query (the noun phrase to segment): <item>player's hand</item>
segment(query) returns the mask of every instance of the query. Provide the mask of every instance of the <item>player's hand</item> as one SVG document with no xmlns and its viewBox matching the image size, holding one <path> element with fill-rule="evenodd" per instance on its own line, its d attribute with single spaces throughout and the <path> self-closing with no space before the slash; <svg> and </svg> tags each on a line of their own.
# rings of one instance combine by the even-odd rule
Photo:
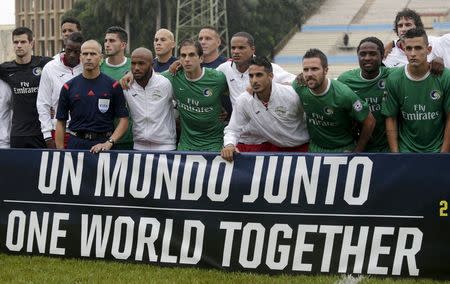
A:
<svg viewBox="0 0 450 284">
<path fill-rule="evenodd" d="M 48 149 L 56 149 L 56 144 L 54 139 L 50 138 L 46 140 L 45 141 L 46 145 Z"/>
<path fill-rule="evenodd" d="M 102 152 L 111 150 L 111 149 L 113 146 L 113 144 L 107 141 L 108 142 L 102 143 L 100 143 L 93 146 L 90 150 L 90 152 L 96 154 Z"/>
<path fill-rule="evenodd" d="M 301 73 L 297 75 L 296 79 L 295 79 L 298 85 L 301 86 L 306 86 L 306 82 L 304 78 L 303 73 Z"/>
<path fill-rule="evenodd" d="M 443 59 L 440 57 L 436 57 L 438 58 L 433 59 L 430 64 L 430 71 L 433 75 L 440 76 L 441 76 L 445 68 Z"/>
<path fill-rule="evenodd" d="M 182 69 L 182 66 L 180 60 L 177 60 L 175 61 L 170 65 L 168 69 L 171 74 L 174 75 L 176 74 L 178 70 Z"/>
<path fill-rule="evenodd" d="M 235 152 L 238 152 L 234 145 L 230 144 L 227 145 L 222 148 L 221 153 L 221 157 L 227 161 L 232 162 L 233 160 L 233 156 Z"/>
<path fill-rule="evenodd" d="M 128 90 L 130 85 L 133 83 L 134 79 L 133 74 L 131 72 L 127 72 L 119 81 L 119 82 L 121 86 L 124 90 Z"/>
<path fill-rule="evenodd" d="M 387 59 L 385 58 L 391 53 L 394 46 L 394 42 L 393 41 L 389 41 L 384 47 L 384 52 L 383 59 Z"/>
</svg>

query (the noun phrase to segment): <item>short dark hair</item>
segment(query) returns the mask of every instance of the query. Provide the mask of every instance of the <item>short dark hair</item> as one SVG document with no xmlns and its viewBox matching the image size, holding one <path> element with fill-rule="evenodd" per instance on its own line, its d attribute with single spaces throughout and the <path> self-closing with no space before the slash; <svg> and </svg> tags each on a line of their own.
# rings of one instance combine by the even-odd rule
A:
<svg viewBox="0 0 450 284">
<path fill-rule="evenodd" d="M 397 23 L 400 21 L 401 18 L 409 18 L 413 20 L 416 27 L 417 28 L 424 28 L 421 18 L 417 13 L 416 11 L 406 8 L 397 13 L 394 23 L 394 30 L 397 35 L 398 33 Z"/>
<path fill-rule="evenodd" d="M 422 28 L 414 28 L 409 30 L 405 33 L 404 38 L 408 38 L 408 39 L 412 38 L 421 37 L 424 39 L 426 45 L 430 44 L 429 43 L 428 40 L 428 37 L 424 29 Z"/>
<path fill-rule="evenodd" d="M 68 38 L 67 39 L 68 42 L 69 40 L 73 42 L 82 44 L 84 42 L 84 38 L 82 34 L 79 32 L 75 32 L 71 34 L 70 34 Z"/>
<path fill-rule="evenodd" d="M 360 48 L 361 45 L 366 42 L 370 42 L 375 44 L 376 46 L 377 44 L 377 48 L 379 51 L 382 58 L 384 55 L 384 45 L 382 41 L 376 37 L 367 37 L 363 39 L 362 39 L 359 44 L 357 48 L 357 52 L 359 52 Z"/>
<path fill-rule="evenodd" d="M 26 34 L 29 42 L 31 42 L 33 39 L 33 33 L 30 28 L 24 27 L 19 27 L 15 29 L 14 29 L 12 33 L 12 39 L 15 36 L 20 36 L 18 35 Z"/>
<path fill-rule="evenodd" d="M 62 25 L 66 23 L 70 23 L 75 24 L 79 32 L 80 30 L 81 32 L 81 26 L 80 22 L 76 19 L 71 17 L 68 17 L 64 18 L 61 22 L 61 28 L 62 26 Z"/>
<path fill-rule="evenodd" d="M 181 54 L 181 48 L 185 46 L 194 46 L 196 50 L 197 54 L 199 57 L 203 55 L 203 50 L 200 43 L 198 41 L 190 39 L 184 39 L 179 45 L 178 54 Z"/>
<path fill-rule="evenodd" d="M 215 27 L 211 26 L 205 26 L 201 27 L 200 31 L 204 29 L 208 29 L 214 31 L 219 38 L 220 38 L 220 35 L 218 31 Z"/>
<path fill-rule="evenodd" d="M 273 73 L 273 68 L 271 62 L 264 56 L 255 56 L 251 58 L 250 65 L 255 65 L 264 67 L 264 70 L 268 73 Z"/>
<path fill-rule="evenodd" d="M 105 34 L 112 33 L 117 34 L 119 38 L 122 42 L 127 42 L 128 40 L 128 35 L 126 31 L 122 27 L 116 26 L 112 26 L 107 29 Z"/>
<path fill-rule="evenodd" d="M 307 58 L 319 58 L 321 62 L 322 67 L 324 68 L 328 67 L 328 63 L 326 55 L 320 50 L 315 48 L 307 50 L 303 57 L 303 60 Z"/>
<path fill-rule="evenodd" d="M 242 31 L 240 32 L 238 32 L 233 35 L 232 38 L 237 37 L 242 37 L 246 38 L 248 43 L 250 47 L 254 47 L 255 45 L 254 39 L 252 35 L 246 32 Z"/>
</svg>

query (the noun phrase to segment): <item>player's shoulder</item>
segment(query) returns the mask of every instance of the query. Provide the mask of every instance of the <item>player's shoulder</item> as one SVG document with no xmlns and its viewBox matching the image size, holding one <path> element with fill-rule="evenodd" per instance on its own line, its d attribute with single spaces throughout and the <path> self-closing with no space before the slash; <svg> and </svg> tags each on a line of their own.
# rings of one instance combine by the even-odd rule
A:
<svg viewBox="0 0 450 284">
<path fill-rule="evenodd" d="M 31 60 L 31 64 L 32 66 L 41 67 L 43 68 L 46 64 L 52 61 L 53 59 L 52 57 L 38 56 L 32 56 Z"/>
<path fill-rule="evenodd" d="M 206 68 L 206 67 L 204 68 L 205 72 L 204 75 L 210 78 L 214 78 L 222 80 L 226 80 L 224 73 L 218 70 L 211 68 Z"/>
<path fill-rule="evenodd" d="M 345 83 L 351 82 L 356 80 L 360 78 L 361 70 L 360 68 L 356 68 L 344 72 L 336 79 L 339 81 Z"/>
</svg>

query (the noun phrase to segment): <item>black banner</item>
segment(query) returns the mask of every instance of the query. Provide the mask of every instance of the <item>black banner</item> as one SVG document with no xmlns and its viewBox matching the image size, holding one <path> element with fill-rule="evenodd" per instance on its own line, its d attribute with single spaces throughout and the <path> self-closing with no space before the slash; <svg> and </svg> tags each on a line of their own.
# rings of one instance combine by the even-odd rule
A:
<svg viewBox="0 0 450 284">
<path fill-rule="evenodd" d="M 450 219 L 448 213 L 450 176 L 444 172 L 450 168 L 450 155 L 433 154 L 307 155 L 239 154 L 231 164 L 210 153 L 154 152 L 113 152 L 96 155 L 81 151 L 0 150 L 0 233 L 1 251 L 22 254 L 38 254 L 85 258 L 104 258 L 173 266 L 196 266 L 269 273 L 348 273 L 399 276 L 449 277 L 450 273 Z"/>
</svg>

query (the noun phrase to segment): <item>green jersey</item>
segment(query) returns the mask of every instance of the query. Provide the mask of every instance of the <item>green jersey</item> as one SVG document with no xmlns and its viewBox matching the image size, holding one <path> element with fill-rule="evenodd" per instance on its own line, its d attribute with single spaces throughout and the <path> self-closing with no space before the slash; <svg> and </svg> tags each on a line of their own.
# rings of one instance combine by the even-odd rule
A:
<svg viewBox="0 0 450 284">
<path fill-rule="evenodd" d="M 187 151 L 220 151 L 223 146 L 223 135 L 224 123 L 218 118 L 222 111 L 221 97 L 228 89 L 225 75 L 221 72 L 208 68 L 202 68 L 202 74 L 199 79 L 193 80 L 186 78 L 184 71 L 180 71 L 173 75 L 167 71 L 162 73 L 171 82 L 178 109 L 180 115 L 181 133 L 179 143 L 177 149 Z"/>
<path fill-rule="evenodd" d="M 365 100 L 368 105 L 371 112 L 376 120 L 376 125 L 371 137 L 366 146 L 365 151 L 370 152 L 387 152 L 389 149 L 385 132 L 385 118 L 381 113 L 381 105 L 385 90 L 385 81 L 393 69 L 381 67 L 378 76 L 373 79 L 366 79 L 362 77 L 360 68 L 355 69 L 345 72 L 339 76 L 338 80 L 349 87 L 363 100 Z"/>
<path fill-rule="evenodd" d="M 120 80 L 131 68 L 131 62 L 130 58 L 126 58 L 126 61 L 122 64 L 114 66 L 109 64 L 104 60 L 100 66 L 101 73 L 102 72 L 115 80 Z M 128 128 L 126 132 L 122 137 L 122 138 L 117 141 L 115 149 L 130 150 L 134 149 L 133 148 L 132 122 L 131 117 L 129 117 L 129 123 Z M 115 127 L 118 123 L 117 119 L 115 121 Z"/>
<path fill-rule="evenodd" d="M 416 80 L 411 78 L 407 71 L 407 64 L 405 67 L 397 68 L 388 78 L 386 82 L 386 95 L 382 105 L 382 114 L 389 117 L 396 117 L 398 126 L 398 143 L 400 152 L 439 152 L 442 145 L 446 120 L 446 116 L 450 111 L 450 71 L 446 68 L 441 76 L 437 76 L 427 73 L 422 79 Z"/>
<path fill-rule="evenodd" d="M 328 86 L 326 91 L 322 94 L 313 94 L 309 88 L 297 84 L 294 79 L 293 86 L 300 98 L 306 115 L 309 134 L 311 139 L 310 144 L 309 151 L 314 152 L 318 151 L 337 152 L 345 150 L 352 150 L 355 145 L 352 129 L 354 120 L 361 122 L 365 120 L 369 114 L 369 108 L 366 102 L 361 100 L 349 87 L 338 81 L 328 79 Z"/>
</svg>

